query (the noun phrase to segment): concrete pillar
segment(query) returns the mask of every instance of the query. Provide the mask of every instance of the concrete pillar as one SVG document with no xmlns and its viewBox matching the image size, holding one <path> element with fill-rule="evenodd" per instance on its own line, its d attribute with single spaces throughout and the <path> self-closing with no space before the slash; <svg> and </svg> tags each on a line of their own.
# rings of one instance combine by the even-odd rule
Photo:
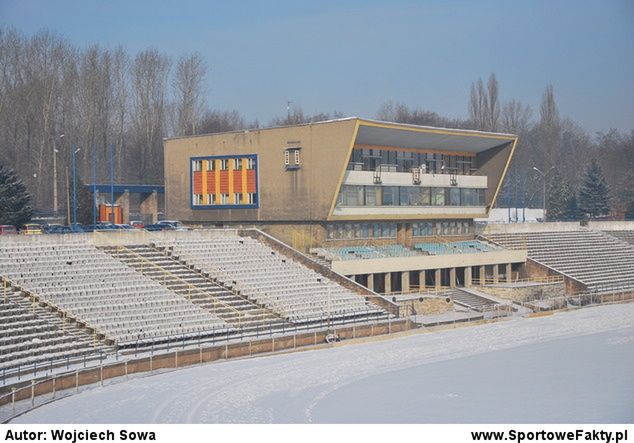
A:
<svg viewBox="0 0 634 443">
<path fill-rule="evenodd" d="M 374 274 L 368 274 L 367 283 L 367 288 L 372 291 L 374 291 Z"/>
<path fill-rule="evenodd" d="M 120 205 L 122 212 L 122 223 L 125 224 L 129 223 L 130 219 L 129 220 L 130 204 L 130 194 L 127 190 L 120 194 L 116 198 L 115 204 Z"/>
<path fill-rule="evenodd" d="M 433 272 L 435 272 L 435 286 L 436 290 L 439 290 L 441 286 L 441 270 L 439 269 L 437 269 Z"/>
<path fill-rule="evenodd" d="M 472 286 L 472 267 L 470 266 L 466 266 L 464 272 L 464 285 L 465 287 L 469 287 Z"/>
<path fill-rule="evenodd" d="M 483 265 L 479 267 L 479 275 L 480 280 L 479 284 L 482 285 L 484 285 L 486 281 L 486 267 L 487 266 Z"/>
<path fill-rule="evenodd" d="M 506 282 L 509 282 L 509 284 L 512 280 L 512 264 L 509 263 L 505 265 L 506 267 Z"/>
<path fill-rule="evenodd" d="M 403 271 L 401 274 L 401 292 L 406 293 L 410 291 L 410 272 L 408 271 Z"/>
<path fill-rule="evenodd" d="M 493 283 L 495 284 L 499 283 L 499 265 L 495 264 L 494 266 L 493 264 Z"/>
<path fill-rule="evenodd" d="M 456 268 L 450 268 L 450 287 L 456 287 Z"/>
<path fill-rule="evenodd" d="M 392 292 L 391 275 L 391 273 L 389 272 L 384 274 L 384 290 L 386 294 L 388 294 Z"/>
<path fill-rule="evenodd" d="M 157 192 L 153 191 L 152 193 L 141 196 L 140 209 L 140 213 L 145 216 L 143 221 L 146 222 L 145 217 L 152 225 L 158 221 L 158 199 Z"/>
<path fill-rule="evenodd" d="M 425 270 L 421 270 L 420 272 L 419 270 L 419 289 L 420 291 L 424 291 L 425 290 L 426 278 L 426 272 Z"/>
</svg>

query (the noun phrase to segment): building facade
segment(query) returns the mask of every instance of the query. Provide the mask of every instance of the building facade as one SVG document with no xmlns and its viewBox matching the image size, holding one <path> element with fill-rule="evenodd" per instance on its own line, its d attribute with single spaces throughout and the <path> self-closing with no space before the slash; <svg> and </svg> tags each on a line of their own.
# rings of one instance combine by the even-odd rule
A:
<svg viewBox="0 0 634 443">
<path fill-rule="evenodd" d="M 300 250 L 341 245 L 383 245 L 398 244 L 409 247 L 420 241 L 474 239 L 474 218 L 485 218 L 494 204 L 517 142 L 516 135 L 430 127 L 384 122 L 355 117 L 301 125 L 166 139 L 164 143 L 166 217 L 199 226 L 255 226 Z M 353 263 L 347 263 L 345 273 L 352 276 Z M 406 265 L 394 264 L 399 269 Z M 481 256 L 477 265 L 482 266 Z"/>
</svg>

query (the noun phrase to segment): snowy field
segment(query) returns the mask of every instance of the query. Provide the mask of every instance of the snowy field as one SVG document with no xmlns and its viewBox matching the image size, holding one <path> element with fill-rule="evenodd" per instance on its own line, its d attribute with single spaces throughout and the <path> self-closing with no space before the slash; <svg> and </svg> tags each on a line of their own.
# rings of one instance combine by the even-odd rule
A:
<svg viewBox="0 0 634 443">
<path fill-rule="evenodd" d="M 493 324 L 429 333 L 418 333 L 401 338 L 274 356 L 209 364 L 131 380 L 101 388 L 97 387 L 39 408 L 16 419 L 17 423 L 282 423 L 431 423 L 472 422 L 495 423 L 515 422 L 540 423 L 584 422 L 633 423 L 634 417 L 634 303 L 622 305 L 602 306 L 537 318 L 518 318 Z"/>
</svg>

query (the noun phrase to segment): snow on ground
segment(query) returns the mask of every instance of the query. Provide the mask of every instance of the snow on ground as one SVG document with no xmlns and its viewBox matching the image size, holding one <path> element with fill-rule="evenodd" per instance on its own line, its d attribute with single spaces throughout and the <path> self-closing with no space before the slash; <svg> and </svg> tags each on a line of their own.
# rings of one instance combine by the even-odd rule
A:
<svg viewBox="0 0 634 443">
<path fill-rule="evenodd" d="M 41 407 L 15 419 L 19 423 L 274 423 L 335 422 L 370 423 L 482 422 L 487 423 L 522 422 L 552 423 L 569 422 L 631 422 L 634 418 L 634 384 L 631 375 L 634 364 L 634 303 L 622 305 L 600 306 L 538 318 L 518 318 L 491 324 L 427 333 L 419 333 L 399 338 L 282 355 L 215 363 L 135 379 L 104 387 L 97 387 Z"/>
</svg>

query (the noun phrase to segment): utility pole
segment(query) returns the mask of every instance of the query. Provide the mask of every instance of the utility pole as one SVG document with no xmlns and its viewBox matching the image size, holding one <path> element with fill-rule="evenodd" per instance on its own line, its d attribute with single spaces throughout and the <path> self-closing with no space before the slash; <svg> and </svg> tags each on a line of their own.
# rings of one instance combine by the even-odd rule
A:
<svg viewBox="0 0 634 443">
<path fill-rule="evenodd" d="M 539 169 L 537 167 L 533 167 L 533 169 L 541 175 L 543 180 L 543 215 L 544 223 L 547 219 L 546 214 L 547 208 L 546 189 L 546 181 L 547 175 L 554 169 L 553 165 L 549 170 L 544 173 Z"/>
<path fill-rule="evenodd" d="M 77 222 L 77 204 L 76 181 L 76 155 L 82 148 L 77 148 L 72 151 L 72 163 L 73 185 L 73 222 L 72 220 L 73 229 Z"/>
</svg>

